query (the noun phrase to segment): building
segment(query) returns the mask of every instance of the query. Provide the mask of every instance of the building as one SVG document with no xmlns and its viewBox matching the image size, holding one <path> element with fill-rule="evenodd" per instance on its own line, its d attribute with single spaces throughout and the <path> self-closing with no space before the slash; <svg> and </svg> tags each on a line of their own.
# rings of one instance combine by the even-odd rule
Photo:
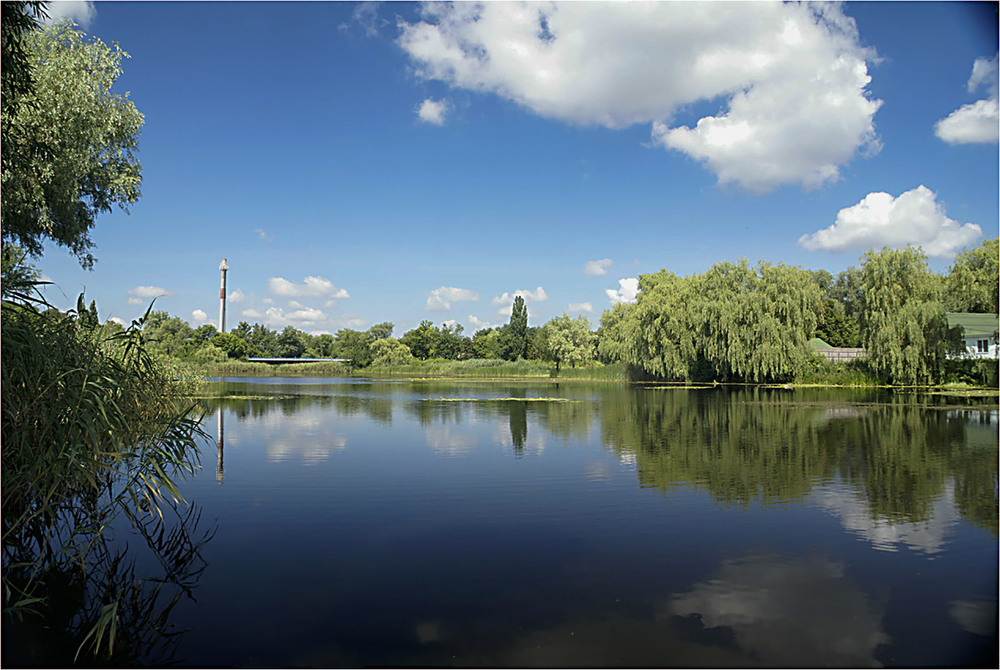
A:
<svg viewBox="0 0 1000 670">
<path fill-rule="evenodd" d="M 998 332 L 1000 328 L 997 313 L 958 313 L 948 312 L 947 317 L 950 327 L 960 326 L 962 330 L 966 353 L 962 357 L 998 359 Z"/>
</svg>

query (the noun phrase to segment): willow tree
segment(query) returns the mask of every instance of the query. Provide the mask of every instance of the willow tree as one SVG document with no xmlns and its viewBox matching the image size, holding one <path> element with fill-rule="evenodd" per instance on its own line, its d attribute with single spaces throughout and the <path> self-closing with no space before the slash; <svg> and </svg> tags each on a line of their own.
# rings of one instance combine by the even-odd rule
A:
<svg viewBox="0 0 1000 670">
<path fill-rule="evenodd" d="M 947 292 L 946 301 L 949 309 L 956 312 L 993 313 L 1000 311 L 1000 262 L 997 238 L 984 240 L 979 246 L 967 250 L 957 256 L 945 280 Z"/>
<path fill-rule="evenodd" d="M 702 274 L 681 278 L 666 270 L 639 277 L 640 290 L 635 307 L 619 308 L 602 318 L 602 355 L 616 358 L 652 376 L 669 379 L 691 379 L 704 378 L 761 382 L 792 378 L 809 358 L 808 341 L 816 327 L 822 292 L 810 273 L 799 268 L 761 263 L 754 269 L 743 259 L 738 263 L 718 263 Z"/>
<path fill-rule="evenodd" d="M 928 269 L 926 255 L 918 249 L 910 248 L 899 250 L 884 248 L 880 251 L 869 251 L 863 256 L 860 270 L 861 318 L 862 335 L 870 366 L 875 373 L 890 383 L 911 385 L 932 383 L 941 377 L 947 352 L 954 345 L 942 302 L 943 292 L 940 279 Z"/>
<path fill-rule="evenodd" d="M 136 155 L 143 118 L 126 94 L 111 91 L 122 72 L 121 62 L 129 56 L 114 43 L 110 47 L 97 38 L 89 38 L 70 22 L 61 22 L 42 30 L 24 30 L 20 35 L 31 82 L 20 89 L 16 105 L 3 106 L 4 155 L 2 181 L 2 236 L 4 244 L 17 244 L 33 256 L 41 256 L 46 240 L 68 248 L 87 269 L 94 263 L 90 233 L 98 214 L 117 206 L 125 210 L 140 197 L 141 167 Z M 5 68 L 8 47 L 5 35 Z"/>
</svg>

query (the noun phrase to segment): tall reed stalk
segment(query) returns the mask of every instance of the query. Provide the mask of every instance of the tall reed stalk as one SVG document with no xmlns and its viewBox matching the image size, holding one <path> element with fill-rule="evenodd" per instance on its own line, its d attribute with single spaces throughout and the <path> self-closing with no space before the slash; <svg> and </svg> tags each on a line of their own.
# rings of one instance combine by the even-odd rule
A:
<svg viewBox="0 0 1000 670">
<path fill-rule="evenodd" d="M 4 615 L 17 619 L 51 610 L 58 576 L 75 572 L 85 579 L 101 561 L 117 571 L 107 545 L 108 530 L 121 518 L 140 531 L 163 521 L 163 512 L 183 502 L 177 479 L 198 467 L 198 442 L 206 437 L 192 405 L 183 403 L 172 379 L 151 359 L 142 342 L 142 318 L 117 334 L 97 324 L 96 309 L 88 310 L 80 297 L 77 310 L 61 314 L 44 302 L 30 283 L 4 289 L 0 375 L 2 379 L 2 516 Z M 114 593 L 92 593 L 88 596 L 103 599 L 100 614 L 83 640 L 92 652 L 113 651 L 121 601 Z"/>
</svg>

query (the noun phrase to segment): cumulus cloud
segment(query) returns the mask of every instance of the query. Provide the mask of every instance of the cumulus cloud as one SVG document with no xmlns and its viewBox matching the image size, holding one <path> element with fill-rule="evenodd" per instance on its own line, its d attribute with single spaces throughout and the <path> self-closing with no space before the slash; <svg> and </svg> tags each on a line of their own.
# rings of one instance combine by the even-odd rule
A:
<svg viewBox="0 0 1000 670">
<path fill-rule="evenodd" d="M 589 302 L 582 302 L 580 303 L 570 303 L 568 306 L 568 312 L 584 312 L 591 313 L 593 310 L 593 305 Z"/>
<path fill-rule="evenodd" d="M 638 283 L 638 278 L 623 278 L 618 281 L 619 285 L 619 289 L 606 289 L 605 291 L 609 298 L 612 305 L 620 303 L 632 303 L 636 302 L 639 290 Z"/>
<path fill-rule="evenodd" d="M 236 304 L 242 302 L 247 299 L 247 295 L 242 292 L 239 288 L 237 288 L 229 294 L 227 298 L 228 302 Z"/>
<path fill-rule="evenodd" d="M 327 279 L 317 276 L 307 276 L 302 284 L 296 284 L 281 277 L 276 277 L 269 279 L 268 286 L 270 293 L 276 296 L 290 298 L 313 297 L 323 297 L 333 299 L 346 299 L 350 297 L 346 290 L 337 287 Z"/>
<path fill-rule="evenodd" d="M 200 324 L 206 322 L 208 318 L 207 313 L 200 309 L 196 309 L 192 311 L 192 319 L 195 324 Z"/>
<path fill-rule="evenodd" d="M 139 286 L 128 291 L 129 297 L 127 302 L 134 305 L 145 304 L 155 298 L 165 297 L 174 294 L 163 287 L 151 286 Z"/>
<path fill-rule="evenodd" d="M 535 291 L 525 290 L 517 290 L 512 295 L 506 291 L 500 296 L 492 298 L 493 305 L 512 305 L 515 297 L 521 296 L 526 303 L 539 302 L 543 302 L 549 300 L 544 290 L 540 285 Z"/>
<path fill-rule="evenodd" d="M 442 286 L 429 292 L 426 304 L 426 309 L 433 311 L 446 311 L 450 309 L 453 302 L 468 302 L 480 300 L 480 296 L 472 290 L 454 287 Z"/>
<path fill-rule="evenodd" d="M 445 117 L 448 110 L 448 104 L 446 100 L 435 101 L 429 98 L 423 101 L 418 107 L 417 112 L 418 116 L 422 121 L 436 125 L 443 125 L 445 121 Z"/>
<path fill-rule="evenodd" d="M 613 263 L 610 259 L 604 257 L 604 259 L 589 261 L 585 263 L 584 270 L 585 274 L 593 276 L 601 276 L 606 274 L 608 269 Z"/>
<path fill-rule="evenodd" d="M 125 321 L 122 319 L 118 317 L 111 317 L 107 320 L 113 322 L 114 322 L 126 328 L 129 324 Z"/>
<path fill-rule="evenodd" d="M 250 308 L 252 309 L 244 309 L 240 314 L 245 317 L 255 319 L 260 319 L 265 315 L 258 310 Z"/>
<path fill-rule="evenodd" d="M 96 9 L 92 1 L 64 1 L 56 0 L 49 3 L 46 9 L 48 14 L 48 18 L 42 22 L 47 25 L 51 25 L 56 22 L 61 20 L 68 19 L 73 21 L 85 29 L 89 27 L 96 14 Z"/>
<path fill-rule="evenodd" d="M 879 149 L 872 118 L 882 102 L 869 98 L 867 61 L 874 53 L 861 46 L 855 24 L 838 5 L 813 3 L 550 3 L 428 3 L 420 21 L 401 24 L 399 43 L 412 60 L 419 76 L 477 92 L 488 92 L 513 101 L 539 115 L 576 124 L 622 128 L 638 123 L 651 123 L 653 144 L 684 153 L 713 169 L 721 183 L 733 182 L 757 192 L 790 183 L 813 187 L 838 178 L 840 167 L 861 150 Z M 722 102 L 719 114 L 702 118 L 692 127 L 674 125 L 674 116 L 696 102 Z"/>
<path fill-rule="evenodd" d="M 903 193 L 897 199 L 887 193 L 877 192 L 869 194 L 856 205 L 840 210 L 833 225 L 809 235 L 803 235 L 798 241 L 800 246 L 808 250 L 856 251 L 885 246 L 899 248 L 918 244 L 929 256 L 950 257 L 982 235 L 980 226 L 971 223 L 961 224 L 945 215 L 944 207 L 936 201 L 936 194 L 922 185 L 917 188 Z"/>
<path fill-rule="evenodd" d="M 1000 141 L 1000 102 L 998 102 L 998 58 L 996 54 L 992 59 L 980 58 L 976 60 L 967 86 L 971 93 L 984 86 L 988 93 L 988 98 L 964 105 L 936 124 L 935 129 L 936 136 L 951 144 L 982 143 L 992 143 Z"/>
</svg>

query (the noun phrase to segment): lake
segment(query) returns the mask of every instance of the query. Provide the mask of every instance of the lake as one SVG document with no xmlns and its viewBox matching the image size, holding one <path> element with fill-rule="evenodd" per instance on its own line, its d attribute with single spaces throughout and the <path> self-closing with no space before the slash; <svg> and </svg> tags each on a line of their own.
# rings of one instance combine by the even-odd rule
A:
<svg viewBox="0 0 1000 670">
<path fill-rule="evenodd" d="M 219 447 L 204 450 L 201 470 L 183 489 L 214 536 L 201 548 L 205 566 L 189 598 L 178 603 L 169 621 L 181 630 L 174 651 L 181 665 L 274 667 L 387 666 L 684 666 L 996 666 L 998 531 L 998 415 L 995 398 L 977 407 L 947 397 L 870 391 L 633 387 L 611 384 L 372 381 L 356 379 L 269 378 L 220 380 L 214 391 L 237 396 L 209 401 L 205 427 Z"/>
</svg>

